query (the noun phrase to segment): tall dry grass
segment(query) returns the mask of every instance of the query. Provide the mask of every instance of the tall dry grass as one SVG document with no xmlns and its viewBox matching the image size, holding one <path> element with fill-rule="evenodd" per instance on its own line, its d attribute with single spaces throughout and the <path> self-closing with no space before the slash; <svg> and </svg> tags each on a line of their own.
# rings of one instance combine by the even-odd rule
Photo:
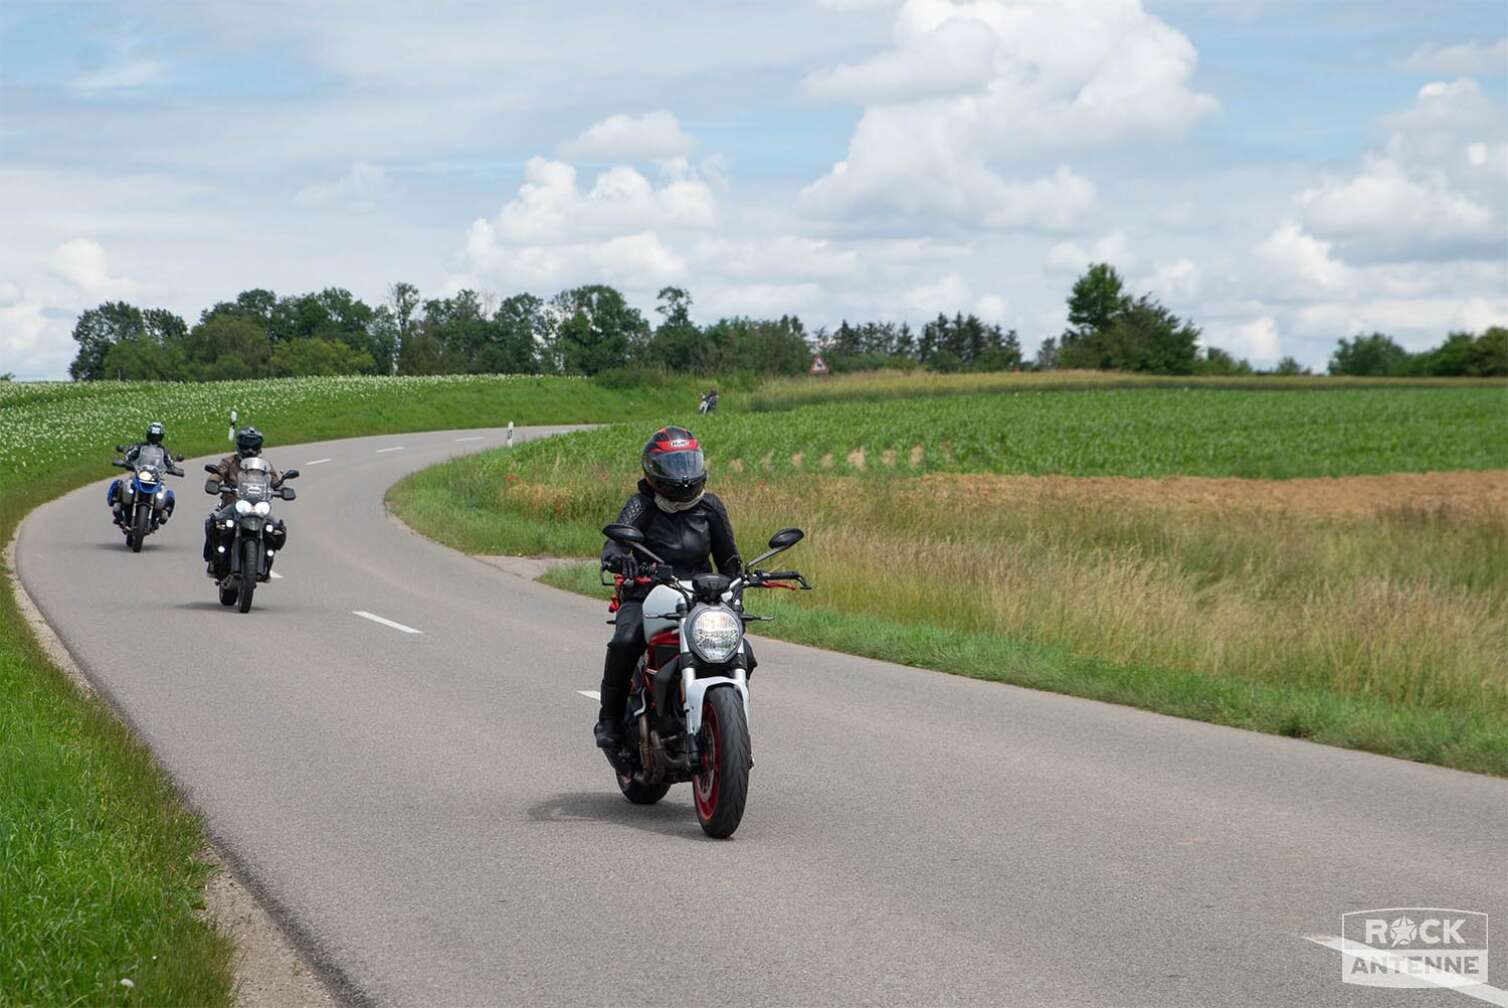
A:
<svg viewBox="0 0 1508 1008">
<path fill-rule="evenodd" d="M 1358 515 L 1312 514 L 1302 509 L 1169 506 L 1056 492 L 1004 502 L 955 494 L 940 500 L 914 478 L 728 475 L 720 488 L 749 552 L 773 529 L 795 523 L 808 531 L 799 564 L 822 590 L 813 603 L 833 612 L 874 616 L 919 627 L 995 635 L 1063 648 L 1078 656 L 1279 687 L 1295 685 L 1397 704 L 1508 716 L 1508 564 L 1508 504 L 1465 508 L 1389 507 Z M 547 531 L 531 547 L 568 554 L 595 553 L 601 521 L 621 503 L 623 487 L 605 472 L 561 470 L 540 482 L 518 479 L 489 485 L 490 507 L 514 525 Z"/>
</svg>

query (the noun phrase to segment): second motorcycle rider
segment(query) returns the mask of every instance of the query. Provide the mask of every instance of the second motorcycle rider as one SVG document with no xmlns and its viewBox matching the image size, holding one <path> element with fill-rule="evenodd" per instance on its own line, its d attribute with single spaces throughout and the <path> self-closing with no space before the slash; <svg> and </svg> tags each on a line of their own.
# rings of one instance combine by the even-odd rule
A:
<svg viewBox="0 0 1508 1008">
<path fill-rule="evenodd" d="M 634 495 L 624 505 L 616 521 L 639 528 L 645 536 L 644 545 L 672 566 L 678 578 L 715 571 L 731 577 L 743 568 L 726 508 L 717 496 L 705 491 L 707 473 L 703 452 L 691 431 L 670 425 L 654 433 L 641 452 L 643 476 Z M 624 577 L 612 640 L 608 643 L 601 686 L 601 708 L 594 732 L 597 745 L 611 751 L 620 745 L 620 729 L 634 668 L 645 647 L 641 607 L 650 587 L 633 583 L 643 564 L 629 549 L 609 540 L 602 550 L 602 567 Z"/>
</svg>

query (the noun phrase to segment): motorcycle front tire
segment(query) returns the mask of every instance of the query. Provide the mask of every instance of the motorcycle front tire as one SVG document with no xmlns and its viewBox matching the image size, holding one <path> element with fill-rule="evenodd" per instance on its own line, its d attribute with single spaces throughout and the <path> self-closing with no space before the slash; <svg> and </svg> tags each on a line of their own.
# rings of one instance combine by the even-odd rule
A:
<svg viewBox="0 0 1508 1008">
<path fill-rule="evenodd" d="M 750 769 L 752 764 L 750 737 L 741 699 L 733 688 L 713 688 L 706 695 L 703 706 L 702 750 L 709 764 L 708 772 L 693 777 L 693 798 L 700 824 L 707 835 L 719 839 L 731 836 L 741 821 L 747 798 Z"/>
<path fill-rule="evenodd" d="M 257 539 L 248 538 L 241 541 L 240 547 L 242 551 L 240 572 L 237 581 L 237 610 L 244 614 L 251 609 L 256 582 L 256 573 L 258 566 L 258 551 L 261 545 Z"/>
<path fill-rule="evenodd" d="M 141 551 L 150 518 L 150 511 L 149 506 L 138 504 L 134 510 L 132 525 L 127 537 L 128 544 L 133 554 Z"/>
</svg>

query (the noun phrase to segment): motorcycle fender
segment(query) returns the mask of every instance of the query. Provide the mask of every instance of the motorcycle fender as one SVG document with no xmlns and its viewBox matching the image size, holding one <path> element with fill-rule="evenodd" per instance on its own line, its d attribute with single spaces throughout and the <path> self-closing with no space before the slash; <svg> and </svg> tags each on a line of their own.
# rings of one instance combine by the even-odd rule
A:
<svg viewBox="0 0 1508 1008">
<path fill-rule="evenodd" d="M 688 734 L 695 735 L 701 728 L 702 712 L 705 695 L 709 690 L 717 688 L 733 688 L 739 694 L 747 723 L 749 719 L 747 679 L 744 669 L 734 669 L 732 676 L 697 678 L 693 668 L 682 669 L 682 683 L 686 703 L 684 709 Z"/>
</svg>

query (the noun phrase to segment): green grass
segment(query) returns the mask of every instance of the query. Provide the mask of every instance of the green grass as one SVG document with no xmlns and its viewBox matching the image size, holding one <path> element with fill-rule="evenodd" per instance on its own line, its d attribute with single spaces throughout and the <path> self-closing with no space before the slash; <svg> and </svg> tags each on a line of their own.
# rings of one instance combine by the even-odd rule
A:
<svg viewBox="0 0 1508 1008">
<path fill-rule="evenodd" d="M 712 458 L 715 486 L 728 502 L 747 554 L 774 528 L 795 523 L 810 532 L 798 559 L 820 590 L 790 602 L 795 640 L 873 655 L 1470 769 L 1508 775 L 1508 572 L 1493 560 L 1508 553 L 1508 508 L 1400 507 L 1344 517 L 1254 509 L 1134 507 L 1073 484 L 1041 498 L 998 500 L 920 477 L 951 472 L 1135 476 L 1292 477 L 1508 468 L 1501 388 L 1322 390 L 1305 395 L 1256 391 L 1098 391 L 938 398 L 806 407 L 781 414 L 732 415 L 700 420 L 695 428 Z M 446 463 L 399 482 L 388 499 L 410 524 L 466 552 L 590 556 L 631 485 L 644 429 L 627 426 L 586 432 Z M 848 456 L 864 449 L 863 470 Z"/>
<path fill-rule="evenodd" d="M 1437 764 L 1508 776 L 1508 741 L 1503 718 L 1479 715 L 1464 718 L 1451 711 L 1341 695 L 1324 687 L 1214 679 L 1204 674 L 1151 665 L 1118 663 L 1078 654 L 1067 648 L 979 632 L 845 611 L 823 604 L 820 591 L 796 598 L 780 592 L 762 593 L 750 602 L 750 611 L 777 617 L 774 622 L 755 624 L 757 635 L 922 668 L 1149 709 L 1165 714 Z M 558 567 L 540 578 L 545 584 L 605 600 L 610 590 L 600 586 L 596 562 Z M 791 566 L 803 566 L 793 553 Z"/>
<path fill-rule="evenodd" d="M 0 603 L 0 1004 L 229 1004 L 232 978 L 230 942 L 198 917 L 207 870 L 197 859 L 206 837 L 153 759 L 100 701 L 84 699 L 40 651 L 7 591 Z M 9 540 L 22 516 L 36 505 L 84 482 L 111 476 L 112 445 L 136 437 L 153 418 L 167 422 L 171 447 L 190 455 L 225 449 L 228 409 L 264 430 L 272 458 L 282 445 L 328 438 L 418 430 L 655 416 L 696 401 L 696 383 L 671 381 L 649 389 L 612 389 L 581 379 L 476 377 L 421 379 L 304 379 L 206 384 L 0 384 L 0 542 Z M 110 531 L 102 504 L 100 534 Z"/>
</svg>

